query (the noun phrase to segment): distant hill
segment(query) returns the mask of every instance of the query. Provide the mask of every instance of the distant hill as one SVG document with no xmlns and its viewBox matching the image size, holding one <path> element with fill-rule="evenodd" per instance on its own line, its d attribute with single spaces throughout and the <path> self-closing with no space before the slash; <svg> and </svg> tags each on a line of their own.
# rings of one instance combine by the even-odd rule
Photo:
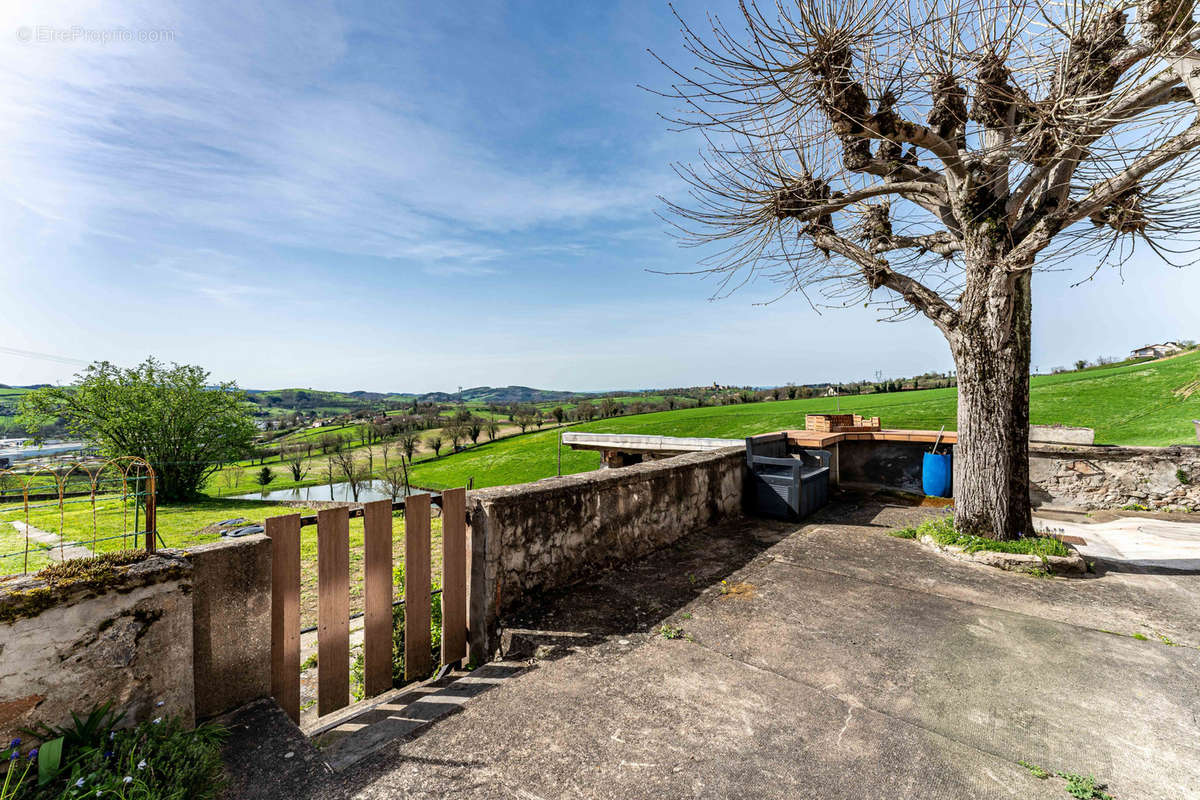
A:
<svg viewBox="0 0 1200 800">
<path fill-rule="evenodd" d="M 460 393 L 435 392 L 417 396 L 418 401 L 444 403 L 462 401 L 468 403 L 475 403 L 505 405 L 514 403 L 531 404 L 554 402 L 568 402 L 590 396 L 585 393 L 539 389 L 516 385 L 503 387 L 492 387 L 484 386 L 465 389 Z"/>
</svg>

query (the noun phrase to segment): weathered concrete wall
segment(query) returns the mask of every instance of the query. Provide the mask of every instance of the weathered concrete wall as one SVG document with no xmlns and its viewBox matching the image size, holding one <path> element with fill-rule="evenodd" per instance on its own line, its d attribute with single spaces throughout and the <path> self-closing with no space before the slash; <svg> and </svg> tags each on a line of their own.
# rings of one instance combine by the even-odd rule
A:
<svg viewBox="0 0 1200 800">
<path fill-rule="evenodd" d="M 33 576 L 0 581 L 0 618 L 8 620 L 0 623 L 0 740 L 7 741 L 38 721 L 54 725 L 70 722 L 70 712 L 84 712 L 107 700 L 126 713 L 124 725 L 169 713 L 193 721 L 191 565 L 176 556 L 160 555 L 120 569 L 103 581 L 84 581 L 49 585 Z"/>
<path fill-rule="evenodd" d="M 1051 443 L 1081 445 L 1092 445 L 1094 441 L 1094 429 L 1086 427 L 1077 427 L 1061 425 L 1030 425 L 1030 443 Z"/>
<path fill-rule="evenodd" d="M 1146 447 L 1115 447 L 1036 444 L 1030 447 L 1031 486 L 1035 505 L 1088 509 L 1117 508 L 1128 505 L 1141 505 L 1151 509 L 1200 509 L 1200 446 Z"/>
<path fill-rule="evenodd" d="M 468 516 L 471 534 L 472 628 L 472 657 L 478 660 L 494 651 L 494 624 L 499 615 L 522 605 L 538 593 L 566 586 L 600 569 L 642 556 L 696 529 L 742 512 L 746 456 L 741 446 L 619 468 L 549 479 L 530 484 L 473 491 L 468 496 Z"/>
<path fill-rule="evenodd" d="M 919 443 L 860 441 L 844 441 L 836 444 L 836 477 L 840 483 L 862 483 L 877 484 L 914 492 L 922 492 L 922 476 L 923 454 L 929 451 L 930 445 Z M 953 452 L 953 448 L 941 445 L 938 453 Z"/>
<path fill-rule="evenodd" d="M 271 543 L 267 536 L 259 534 L 198 546 L 183 553 L 193 565 L 193 625 L 195 712 L 198 719 L 213 717 L 257 699 L 270 696 L 271 602 Z"/>
</svg>

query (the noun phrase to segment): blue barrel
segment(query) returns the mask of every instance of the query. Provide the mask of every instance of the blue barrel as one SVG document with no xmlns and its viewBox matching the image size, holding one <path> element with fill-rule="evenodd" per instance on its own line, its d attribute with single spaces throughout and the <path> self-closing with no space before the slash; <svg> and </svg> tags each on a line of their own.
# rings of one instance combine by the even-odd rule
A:
<svg viewBox="0 0 1200 800">
<path fill-rule="evenodd" d="M 939 454 L 925 453 L 923 457 L 922 482 L 924 492 L 927 496 L 946 497 L 951 497 L 953 485 L 952 454 Z"/>
</svg>

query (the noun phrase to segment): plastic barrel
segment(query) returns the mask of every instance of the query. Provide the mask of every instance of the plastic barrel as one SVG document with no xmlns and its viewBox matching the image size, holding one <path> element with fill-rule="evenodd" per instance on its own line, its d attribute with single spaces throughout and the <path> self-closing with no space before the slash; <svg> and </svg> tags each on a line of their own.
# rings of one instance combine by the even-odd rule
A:
<svg viewBox="0 0 1200 800">
<path fill-rule="evenodd" d="M 952 475 L 952 455 L 925 453 L 923 457 L 922 482 L 924 492 L 927 496 L 948 497 L 952 495 L 953 482 Z"/>
</svg>

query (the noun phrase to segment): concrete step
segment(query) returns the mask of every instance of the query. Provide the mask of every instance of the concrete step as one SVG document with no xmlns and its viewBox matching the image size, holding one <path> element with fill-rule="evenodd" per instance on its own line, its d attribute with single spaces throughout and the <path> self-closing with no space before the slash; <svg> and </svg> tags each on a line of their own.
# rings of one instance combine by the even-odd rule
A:
<svg viewBox="0 0 1200 800">
<path fill-rule="evenodd" d="M 418 736 L 436 721 L 461 710 L 469 700 L 525 670 L 525 664 L 501 661 L 486 664 L 472 671 L 455 671 L 438 680 L 392 690 L 376 697 L 352 705 L 321 718 L 306 731 L 330 768 L 337 772 L 344 770 L 394 741 Z"/>
</svg>

